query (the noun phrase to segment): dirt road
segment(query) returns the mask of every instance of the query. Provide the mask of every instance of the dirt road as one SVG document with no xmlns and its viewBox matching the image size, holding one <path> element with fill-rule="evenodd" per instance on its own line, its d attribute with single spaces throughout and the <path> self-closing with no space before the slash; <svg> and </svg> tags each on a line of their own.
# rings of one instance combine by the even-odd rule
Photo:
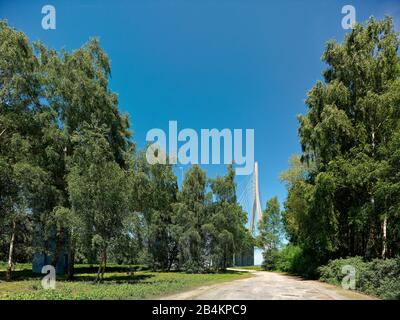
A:
<svg viewBox="0 0 400 320">
<path fill-rule="evenodd" d="M 260 271 L 250 271 L 253 276 L 249 278 L 237 280 L 226 283 L 200 287 L 193 290 L 172 295 L 162 298 L 169 300 L 169 299 L 186 300 L 196 299 L 215 300 L 232 300 L 236 299 L 255 300 L 290 300 L 294 299 L 299 300 L 346 300 L 375 299 L 371 297 L 317 281 L 307 280 L 297 277 L 277 273 Z"/>
</svg>

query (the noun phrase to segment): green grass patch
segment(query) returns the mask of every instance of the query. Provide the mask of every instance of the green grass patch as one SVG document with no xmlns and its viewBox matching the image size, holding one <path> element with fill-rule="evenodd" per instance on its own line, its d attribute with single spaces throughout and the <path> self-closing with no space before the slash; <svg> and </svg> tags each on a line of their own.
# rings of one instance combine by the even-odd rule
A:
<svg viewBox="0 0 400 320">
<path fill-rule="evenodd" d="M 65 299 L 69 300 L 82 299 L 144 299 L 155 298 L 185 290 L 199 286 L 234 280 L 251 276 L 245 272 L 228 271 L 223 273 L 189 274 L 180 272 L 152 272 L 142 267 L 140 271 L 130 274 L 128 266 L 110 265 L 107 269 L 103 283 L 93 283 L 98 268 L 87 265 L 76 265 L 76 278 L 72 281 L 67 281 L 64 275 L 57 275 L 56 289 L 52 290 L 47 290 L 43 289 L 41 284 L 42 274 L 37 274 L 31 273 L 31 264 L 20 264 L 15 267 L 13 275 L 13 281 L 7 282 L 0 280 L 0 299 L 26 299 L 30 300 Z M 4 279 L 5 273 L 5 269 L 3 265 L 0 269 L 0 279 Z"/>
<path fill-rule="evenodd" d="M 234 267 L 238 269 L 251 270 L 259 271 L 263 271 L 265 270 L 261 267 L 263 266 L 258 265 L 256 266 L 246 266 Z"/>
</svg>

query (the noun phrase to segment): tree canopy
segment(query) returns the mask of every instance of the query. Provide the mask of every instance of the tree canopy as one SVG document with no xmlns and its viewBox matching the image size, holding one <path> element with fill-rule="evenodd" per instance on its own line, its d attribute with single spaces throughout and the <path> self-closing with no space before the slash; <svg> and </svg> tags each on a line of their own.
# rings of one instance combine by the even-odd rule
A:
<svg viewBox="0 0 400 320">
<path fill-rule="evenodd" d="M 308 92 L 306 102 L 309 111 L 304 115 L 299 116 L 299 135 L 303 152 L 300 157 L 294 157 L 289 170 L 282 175 L 288 189 L 284 215 L 285 227 L 292 242 L 298 244 L 318 261 L 325 262 L 331 258 L 360 255 L 367 258 L 382 257 L 392 257 L 400 252 L 400 169 L 399 165 L 400 109 L 400 59 L 398 51 L 400 42 L 399 35 L 395 32 L 392 19 L 387 17 L 381 21 L 371 18 L 364 24 L 358 24 L 344 39 L 342 43 L 331 41 L 327 43 L 322 59 L 328 65 L 321 80 Z"/>
<path fill-rule="evenodd" d="M 96 280 L 102 280 L 108 258 L 121 263 L 147 263 L 155 269 L 169 270 L 173 268 L 190 272 L 224 269 L 232 263 L 234 253 L 252 240 L 245 229 L 246 215 L 237 203 L 234 170 L 229 166 L 227 176 L 211 179 L 196 165 L 187 171 L 180 191 L 172 164 L 148 164 L 143 151 L 137 152 L 132 136 L 128 116 L 120 113 L 117 95 L 108 88 L 111 72 L 110 61 L 97 39 L 91 39 L 80 48 L 72 51 L 48 49 L 42 42 L 31 43 L 25 34 L 12 28 L 6 22 L 0 21 L 0 259 L 8 261 L 7 279 L 10 279 L 15 261 L 29 261 L 34 253 L 43 253 L 50 257 L 52 266 L 57 266 L 64 247 L 68 248 L 68 275 L 72 279 L 75 261 L 100 264 Z"/>
</svg>

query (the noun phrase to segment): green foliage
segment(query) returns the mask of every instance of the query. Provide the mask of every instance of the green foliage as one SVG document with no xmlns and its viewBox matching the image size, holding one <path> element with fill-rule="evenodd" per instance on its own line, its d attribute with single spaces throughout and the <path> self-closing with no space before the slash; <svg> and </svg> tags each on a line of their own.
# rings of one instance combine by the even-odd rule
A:
<svg viewBox="0 0 400 320">
<path fill-rule="evenodd" d="M 339 259 L 329 261 L 329 264 L 319 267 L 320 276 L 320 280 L 337 285 L 341 284 L 343 278 L 346 274 L 342 272 L 343 266 L 349 265 L 355 268 L 355 278 L 356 290 L 360 291 L 386 299 L 400 299 L 400 258 L 383 260 L 381 259 L 376 259 L 367 262 L 361 257 L 353 257 L 349 258 Z"/>
<path fill-rule="evenodd" d="M 144 232 L 145 228 L 145 223 L 143 215 L 139 214 L 130 214 L 123 220 L 123 227 L 121 232 L 114 240 L 111 244 L 110 249 L 110 260 L 115 262 L 119 264 L 126 264 L 130 265 L 137 264 L 144 261 L 144 253 L 143 249 L 145 245 L 144 240 L 145 240 L 145 236 Z"/>
<path fill-rule="evenodd" d="M 304 250 L 299 246 L 289 244 L 280 250 L 268 250 L 263 253 L 263 258 L 264 258 L 262 266 L 264 270 L 286 272 L 288 273 L 302 276 L 306 278 L 318 278 L 317 268 L 321 263 L 310 253 Z"/>
<path fill-rule="evenodd" d="M 7 276 L 10 277 L 14 257 L 19 258 L 22 253 L 29 260 L 33 250 L 46 252 L 53 256 L 53 264 L 57 263 L 60 248 L 59 244 L 69 239 L 73 241 L 75 237 L 67 237 L 73 230 L 68 218 L 71 207 L 67 186 L 67 160 L 75 153 L 77 145 L 74 136 L 81 134 L 83 129 L 92 126 L 102 127 L 112 156 L 111 162 L 115 161 L 120 167 L 127 167 L 127 151 L 133 149 L 128 129 L 129 125 L 127 118 L 118 112 L 118 101 L 115 93 L 111 92 L 108 87 L 108 79 L 110 70 L 108 58 L 95 39 L 71 53 L 65 51 L 59 52 L 48 49 L 41 43 L 31 44 L 25 35 L 8 26 L 6 22 L 0 21 L 0 161 L 1 173 L 0 196 L 1 227 L 0 244 L 2 248 L 10 248 L 6 258 L 10 258 L 9 272 Z M 54 252 L 49 252 L 50 248 L 45 243 L 56 243 Z M 70 260 L 74 257 L 75 244 L 70 254 Z M 87 163 L 80 162 L 81 168 L 88 167 Z M 21 253 L 20 248 L 27 248 Z"/>
<path fill-rule="evenodd" d="M 46 107 L 41 108 L 39 100 L 42 95 L 40 81 L 38 74 L 39 63 L 27 38 L 22 32 L 18 32 L 9 27 L 5 22 L 0 21 L 0 161 L 1 180 L 0 187 L 0 227 L 2 231 L 0 235 L 0 243 L 4 243 L 7 251 L 6 258 L 9 262 L 7 278 L 10 278 L 14 262 L 14 258 L 22 253 L 30 256 L 31 228 L 32 214 L 48 208 L 58 197 L 57 190 L 53 189 L 51 176 L 47 170 L 42 167 L 43 154 L 51 148 L 42 139 L 43 135 L 48 132 L 54 123 L 54 118 Z M 47 122 L 42 126 L 42 118 L 46 118 Z M 21 252 L 21 246 L 28 249 Z"/>
<path fill-rule="evenodd" d="M 178 195 L 178 202 L 174 207 L 174 215 L 175 229 L 179 239 L 179 267 L 189 272 L 203 272 L 209 270 L 224 270 L 233 263 L 233 254 L 241 251 L 251 241 L 244 226 L 246 221 L 246 214 L 237 203 L 236 196 L 236 186 L 234 180 L 235 175 L 232 166 L 228 166 L 228 171 L 226 175 L 208 181 L 204 172 L 198 166 L 194 166 L 186 172 L 181 191 Z M 207 186 L 211 187 L 211 193 L 206 192 Z"/>
<path fill-rule="evenodd" d="M 157 164 L 150 166 L 150 184 L 152 189 L 151 194 L 150 210 L 148 215 L 149 235 L 149 252 L 152 257 L 153 268 L 160 268 L 163 270 L 170 270 L 174 263 L 176 263 L 178 251 L 178 242 L 177 235 L 174 231 L 173 226 L 173 205 L 177 200 L 177 191 L 178 193 L 177 179 L 173 172 L 172 165 L 161 165 Z"/>
<path fill-rule="evenodd" d="M 96 270 L 88 265 L 76 265 L 76 272 L 75 281 L 66 281 L 64 277 L 58 276 L 55 290 L 47 290 L 43 289 L 40 282 L 41 274 L 38 279 L 30 271 L 30 265 L 16 265 L 15 276 L 18 280 L 14 282 L 0 282 L 0 300 L 7 299 L 37 300 L 41 299 L 50 300 L 59 299 L 66 300 L 79 300 L 83 299 L 90 300 L 106 299 L 110 300 L 149 299 L 156 299 L 164 296 L 170 294 L 195 287 L 214 284 L 244 278 L 250 276 L 247 272 L 233 272 L 198 274 L 188 274 L 181 272 L 152 272 L 137 266 L 115 265 L 109 265 L 109 271 L 105 276 L 103 282 L 94 285 L 91 279 L 96 276 Z M 0 273 L 5 272 L 0 262 Z M 134 274 L 130 272 L 133 268 L 137 270 Z"/>
<path fill-rule="evenodd" d="M 295 274 L 301 271 L 301 263 L 299 266 L 299 261 L 301 260 L 302 254 L 303 252 L 301 248 L 297 246 L 289 244 L 281 251 L 279 253 L 276 259 L 275 265 L 277 270 L 284 272 L 293 273 Z"/>
<path fill-rule="evenodd" d="M 284 223 L 290 242 L 303 248 L 303 258 L 311 262 L 313 256 L 314 265 L 322 264 L 333 258 L 358 255 L 369 258 L 393 257 L 399 252 L 400 242 L 399 231 L 400 187 L 399 147 L 400 125 L 400 58 L 398 52 L 400 42 L 399 35 L 394 30 L 393 22 L 389 17 L 380 21 L 370 18 L 364 25 L 359 24 L 347 35 L 342 43 L 328 42 L 322 58 L 328 67 L 323 73 L 324 81 L 318 81 L 308 93 L 306 103 L 309 108 L 307 114 L 299 116 L 299 134 L 303 152 L 301 157 L 292 158 L 290 169 L 281 175 L 288 189 L 288 196 L 285 202 Z"/>
<path fill-rule="evenodd" d="M 117 95 L 108 88 L 111 74 L 110 62 L 97 39 L 92 39 L 78 49 L 72 51 L 48 49 L 43 43 L 30 43 L 26 35 L 8 26 L 6 22 L 0 21 L 0 214 L 0 257 L 9 262 L 6 278 L 10 278 L 15 261 L 29 261 L 33 252 L 42 252 L 51 257 L 51 263 L 55 267 L 64 249 L 68 252 L 68 278 L 73 279 L 75 261 L 99 264 L 97 279 L 103 278 L 107 260 L 130 264 L 146 262 L 155 270 L 168 270 L 177 269 L 196 273 L 226 269 L 232 262 L 234 253 L 239 252 L 251 244 L 252 238 L 245 229 L 246 215 L 237 202 L 234 169 L 229 165 L 226 176 L 209 179 L 197 165 L 187 171 L 181 190 L 179 191 L 173 165 L 148 165 L 144 152 L 135 153 L 135 145 L 131 138 L 128 117 L 120 113 Z"/>
<path fill-rule="evenodd" d="M 271 271 L 277 269 L 277 264 L 279 255 L 279 251 L 276 249 L 268 249 L 270 250 L 265 250 L 263 253 L 263 261 L 261 267 L 265 270 Z"/>
<path fill-rule="evenodd" d="M 259 246 L 266 249 L 266 251 L 271 250 L 276 250 L 280 248 L 284 234 L 283 226 L 282 221 L 282 215 L 277 197 L 276 196 L 267 201 L 266 206 L 261 219 L 258 226 L 260 233 L 257 240 Z"/>
<path fill-rule="evenodd" d="M 68 184 L 68 190 L 72 209 L 84 230 L 92 230 L 91 239 L 94 247 L 98 247 L 101 254 L 101 263 L 105 269 L 107 253 L 110 244 L 117 239 L 123 230 L 123 224 L 129 213 L 129 204 L 127 176 L 126 174 L 113 159 L 111 151 L 103 132 L 98 127 L 89 129 L 84 128 L 81 133 L 76 135 L 73 140 L 77 145 L 69 165 L 70 171 L 67 178 Z M 104 269 L 102 269 L 102 276 L 103 278 Z"/>
<path fill-rule="evenodd" d="M 260 233 L 256 239 L 256 242 L 259 247 L 264 248 L 262 267 L 265 270 L 276 270 L 278 261 L 280 258 L 280 250 L 282 245 L 282 241 L 284 237 L 284 230 L 282 212 L 281 213 L 279 202 L 276 196 L 267 201 L 265 209 L 263 213 L 262 218 L 259 222 L 258 227 Z"/>
</svg>

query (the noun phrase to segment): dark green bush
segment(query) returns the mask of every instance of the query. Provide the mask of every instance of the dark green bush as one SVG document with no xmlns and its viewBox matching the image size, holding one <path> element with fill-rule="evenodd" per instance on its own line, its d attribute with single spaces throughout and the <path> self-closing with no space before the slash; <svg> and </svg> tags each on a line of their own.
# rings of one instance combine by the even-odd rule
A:
<svg viewBox="0 0 400 320">
<path fill-rule="evenodd" d="M 263 257 L 262 268 L 265 270 L 271 271 L 272 270 L 276 270 L 276 266 L 278 258 L 279 253 L 278 250 L 274 249 L 272 250 L 265 250 L 263 253 Z"/>
<path fill-rule="evenodd" d="M 281 251 L 280 251 L 277 263 L 276 264 L 277 270 L 285 272 L 294 273 L 294 269 L 295 269 L 299 268 L 296 266 L 299 262 L 299 258 L 300 258 L 302 254 L 302 250 L 300 247 L 293 245 L 288 245 Z"/>
<path fill-rule="evenodd" d="M 300 275 L 309 278 L 316 278 L 318 275 L 316 271 L 319 265 L 315 259 L 312 254 L 308 253 L 299 247 L 295 245 L 289 244 L 284 248 L 280 251 L 265 251 L 263 254 L 264 261 L 263 259 L 262 267 L 266 270 L 275 270 Z"/>
<path fill-rule="evenodd" d="M 345 275 L 342 272 L 342 267 L 346 265 L 350 265 L 354 267 L 356 272 L 356 290 L 380 297 L 384 299 L 400 299 L 400 258 L 383 260 L 381 259 L 375 259 L 371 261 L 365 261 L 360 257 L 351 257 L 351 258 L 331 260 L 328 264 L 319 268 L 320 276 L 320 280 L 337 285 L 340 285 L 342 280 Z"/>
<path fill-rule="evenodd" d="M 355 278 L 356 290 L 385 299 L 400 299 L 400 257 L 393 259 L 375 259 L 371 261 L 366 261 L 361 257 L 353 257 L 330 260 L 326 265 L 318 267 L 320 261 L 316 260 L 312 254 L 295 245 L 290 244 L 280 251 L 268 251 L 263 254 L 264 260 L 262 266 L 265 270 L 275 270 L 300 275 L 307 278 L 318 278 L 322 281 L 340 286 L 346 274 L 342 274 L 342 269 L 345 265 L 349 265 L 355 268 Z"/>
</svg>

